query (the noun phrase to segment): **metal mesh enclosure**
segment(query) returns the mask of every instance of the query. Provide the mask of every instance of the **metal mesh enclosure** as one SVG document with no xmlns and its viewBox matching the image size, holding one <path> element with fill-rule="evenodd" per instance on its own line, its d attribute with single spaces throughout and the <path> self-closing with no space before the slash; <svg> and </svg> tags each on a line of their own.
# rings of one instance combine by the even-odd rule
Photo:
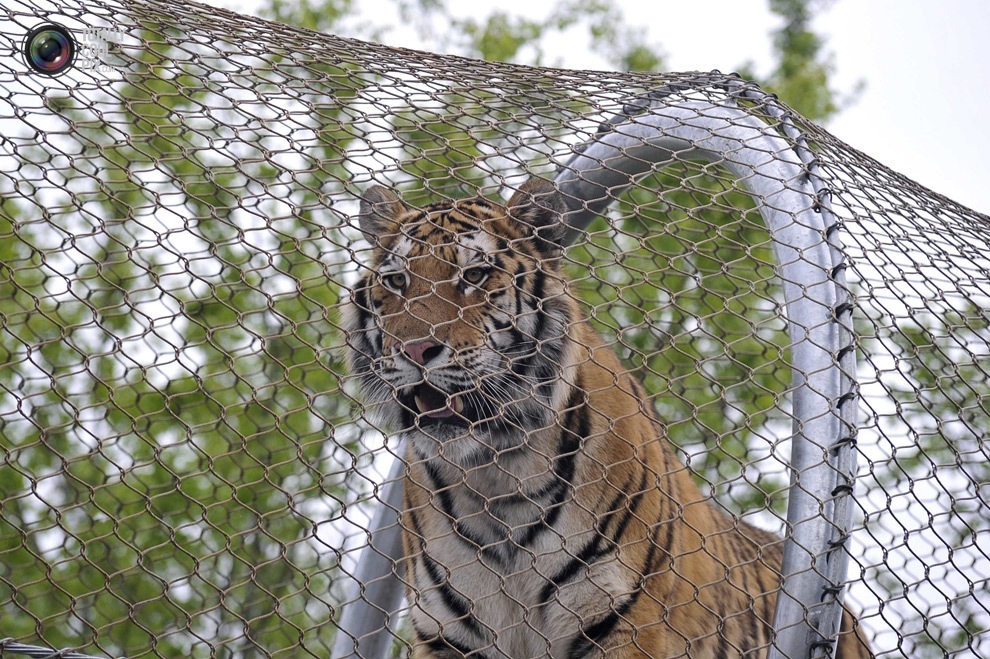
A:
<svg viewBox="0 0 990 659">
<path fill-rule="evenodd" d="M 818 556 L 802 571 L 826 582 L 821 602 L 797 594 L 776 613 L 834 636 L 815 608 L 840 592 L 877 657 L 978 657 L 990 654 L 990 489 L 990 330 L 987 326 L 990 220 L 899 176 L 731 75 L 623 74 L 528 68 L 401 50 L 312 33 L 185 3 L 91 0 L 46 6 L 13 0 L 0 13 L 0 477 L 0 639 L 0 653 L 35 644 L 124 657 L 327 657 L 341 648 L 340 616 L 379 589 L 402 595 L 384 633 L 350 640 L 358 656 L 407 655 L 417 636 L 408 620 L 420 592 L 398 562 L 370 583 L 355 578 L 381 552 L 369 551 L 376 514 L 393 532 L 408 464 L 400 435 L 376 420 L 344 362 L 354 342 L 341 311 L 374 259 L 374 242 L 358 228 L 359 200 L 375 184 L 395 190 L 409 207 L 479 195 L 503 203 L 533 175 L 557 181 L 571 233 L 560 263 L 568 294 L 638 382 L 708 507 L 792 541 L 790 551 Z M 32 71 L 20 52 L 30 30 L 50 20 L 66 26 L 81 44 L 73 66 L 58 78 Z M 835 431 L 805 465 L 794 465 L 792 447 L 822 421 Z M 838 298 L 823 307 L 817 284 L 785 273 L 804 261 L 824 269 Z M 835 339 L 820 370 L 794 356 L 821 331 Z M 510 631 L 490 628 L 491 642 L 471 657 L 512 656 L 498 641 Z M 796 400 L 807 388 L 824 400 L 825 411 L 797 412 Z M 796 528 L 820 516 L 825 532 L 810 547 Z M 814 513 L 797 520 L 787 502 L 812 497 Z M 838 373 L 834 399 L 815 387 L 825 371 Z M 728 587 L 729 576 L 710 572 L 693 588 Z M 821 306 L 824 320 L 794 316 L 801 303 Z M 637 127 L 663 134 L 657 155 Z M 793 234 L 808 244 L 782 252 L 782 236 Z M 597 150 L 619 135 L 614 158 Z M 831 654 L 829 643 L 811 643 L 811 653 Z M 763 164 L 746 171 L 743 150 Z M 858 457 L 856 486 L 845 479 Z"/>
</svg>

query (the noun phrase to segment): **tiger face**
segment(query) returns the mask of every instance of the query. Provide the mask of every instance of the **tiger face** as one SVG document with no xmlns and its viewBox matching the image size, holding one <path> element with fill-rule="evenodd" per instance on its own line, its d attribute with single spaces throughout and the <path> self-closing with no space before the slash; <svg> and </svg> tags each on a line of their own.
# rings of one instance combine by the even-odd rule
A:
<svg viewBox="0 0 990 659">
<path fill-rule="evenodd" d="M 566 359 L 568 321 L 575 316 L 574 304 L 559 273 L 564 202 L 551 183 L 536 178 L 522 187 L 505 206 L 480 198 L 435 203 L 420 209 L 411 208 L 382 186 L 372 188 L 362 197 L 360 226 L 374 246 L 367 273 L 356 285 L 347 322 L 352 370 L 361 380 L 367 401 L 384 423 L 400 431 L 412 430 L 446 444 L 447 458 L 459 461 L 454 445 L 461 439 L 461 459 L 482 450 L 505 450 L 519 444 L 527 431 L 544 428 L 553 422 Z"/>
</svg>

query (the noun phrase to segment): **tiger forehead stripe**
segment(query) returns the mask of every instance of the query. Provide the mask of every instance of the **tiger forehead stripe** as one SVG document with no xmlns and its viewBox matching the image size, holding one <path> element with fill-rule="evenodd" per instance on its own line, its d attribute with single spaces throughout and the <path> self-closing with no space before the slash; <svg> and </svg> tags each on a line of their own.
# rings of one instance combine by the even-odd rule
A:
<svg viewBox="0 0 990 659">
<path fill-rule="evenodd" d="M 400 236 L 389 248 L 390 253 L 401 260 L 407 257 L 421 255 L 428 252 L 440 257 L 442 247 L 464 246 L 470 249 L 490 250 L 495 248 L 497 242 L 489 237 L 482 237 L 487 233 L 481 229 L 488 221 L 502 216 L 502 213 L 496 214 L 496 209 L 483 204 L 473 204 L 467 207 L 456 207 L 427 208 L 417 216 L 409 219 L 402 226 Z"/>
<path fill-rule="evenodd" d="M 416 241 L 411 237 L 407 235 L 403 235 L 389 250 L 386 256 L 383 260 L 382 265 L 397 263 L 403 263 L 413 250 Z"/>
<path fill-rule="evenodd" d="M 495 238 L 489 234 L 481 231 L 471 233 L 457 235 L 458 251 L 458 265 L 467 266 L 486 262 L 486 255 L 494 254 L 498 247 Z"/>
</svg>

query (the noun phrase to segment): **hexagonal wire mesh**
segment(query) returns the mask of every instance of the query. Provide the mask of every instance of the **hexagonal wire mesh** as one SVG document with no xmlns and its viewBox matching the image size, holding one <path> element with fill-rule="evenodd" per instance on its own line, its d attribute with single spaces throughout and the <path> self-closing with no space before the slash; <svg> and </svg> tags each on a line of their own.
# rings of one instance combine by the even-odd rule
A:
<svg viewBox="0 0 990 659">
<path fill-rule="evenodd" d="M 845 604 L 877 656 L 985 656 L 990 615 L 981 596 L 988 583 L 988 219 L 918 187 L 732 77 L 616 74 L 534 69 L 407 52 L 285 28 L 268 22 L 173 2 L 62 2 L 56 11 L 6 3 L 0 85 L 0 636 L 8 653 L 24 642 L 115 656 L 330 656 L 358 640 L 358 656 L 383 640 L 397 653 L 416 644 L 478 657 L 593 655 L 600 643 L 617 656 L 710 656 L 764 649 L 781 569 L 788 575 L 778 610 L 777 652 L 790 656 L 795 629 L 807 645 L 807 625 L 824 631 L 838 586 L 849 585 Z M 453 263 L 440 246 L 415 254 L 407 243 L 402 271 L 430 284 L 378 324 L 423 321 L 464 297 L 444 293 L 444 282 L 425 268 L 459 266 L 460 296 L 475 275 L 485 303 L 474 301 L 427 329 L 389 328 L 381 337 L 406 352 L 368 355 L 386 384 L 384 405 L 403 403 L 387 429 L 343 365 L 368 333 L 340 318 L 362 278 L 399 244 L 386 233 L 363 235 L 354 219 L 375 182 L 399 192 L 407 205 L 480 195 L 502 201 L 534 174 L 556 180 L 573 241 L 554 271 L 554 248 L 512 273 L 497 256 L 523 264 L 532 240 L 472 251 L 479 263 Z M 461 369 L 474 379 L 449 389 L 424 353 L 440 347 L 464 361 L 444 326 L 478 327 L 508 287 L 524 310 L 482 339 L 508 370 Z M 13 55 L 29 30 L 56 19 L 89 43 L 63 76 L 39 76 Z M 338 630 L 345 613 L 407 588 L 379 632 L 354 639 Z M 405 532 L 411 569 L 400 564 L 357 585 L 377 553 L 368 549 L 376 513 L 383 541 Z M 524 317 L 582 313 L 607 350 L 578 358 L 584 325 L 568 314 L 556 336 Z M 652 441 L 651 410 L 676 448 L 679 463 Z M 544 375 L 524 369 L 560 341 L 576 346 L 542 362 Z M 532 288 L 536 276 L 571 282 L 554 295 Z M 483 385 L 511 373 L 524 396 Z M 861 465 L 852 497 L 847 479 L 854 446 Z M 643 388 L 645 402 L 621 408 L 621 393 Z M 792 539 L 782 569 L 780 543 L 754 526 Z M 378 216 L 400 207 L 378 192 Z M 457 440 L 476 439 L 475 450 L 454 456 Z M 387 360 L 413 380 L 381 375 Z M 524 194 L 517 207 L 545 216 Z M 548 427 L 561 443 L 540 449 Z M 514 335 L 515 359 L 497 335 Z M 851 328 L 859 367 L 843 333 Z M 414 451 L 433 440 L 434 456 Z"/>
</svg>

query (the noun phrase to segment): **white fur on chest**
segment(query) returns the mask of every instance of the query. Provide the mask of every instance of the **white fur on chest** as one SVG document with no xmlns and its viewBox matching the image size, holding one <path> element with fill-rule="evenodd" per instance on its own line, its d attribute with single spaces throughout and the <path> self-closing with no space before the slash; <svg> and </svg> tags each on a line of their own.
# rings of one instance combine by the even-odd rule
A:
<svg viewBox="0 0 990 659">
<path fill-rule="evenodd" d="M 546 508 L 542 499 L 557 479 L 551 458 L 542 452 L 524 447 L 484 464 L 467 467 L 454 466 L 436 456 L 430 461 L 434 478 L 440 477 L 441 490 L 431 495 L 431 505 L 419 513 L 423 520 L 421 531 L 425 553 L 442 571 L 446 594 L 439 587 L 420 593 L 413 610 L 418 629 L 430 635 L 438 633 L 453 636 L 464 631 L 464 616 L 454 616 L 446 603 L 452 592 L 467 601 L 472 627 L 484 634 L 488 647 L 482 656 L 492 658 L 564 657 L 585 623 L 605 615 L 616 600 L 629 593 L 639 579 L 614 556 L 598 557 L 590 568 L 579 559 L 598 533 L 595 514 L 575 503 L 568 490 L 556 514 Z M 411 478 L 428 480 L 426 463 L 413 466 Z M 416 584 L 424 583 L 429 575 L 417 575 Z M 558 586 L 553 579 L 568 575 Z M 478 648 L 475 635 L 470 645 Z"/>
</svg>

